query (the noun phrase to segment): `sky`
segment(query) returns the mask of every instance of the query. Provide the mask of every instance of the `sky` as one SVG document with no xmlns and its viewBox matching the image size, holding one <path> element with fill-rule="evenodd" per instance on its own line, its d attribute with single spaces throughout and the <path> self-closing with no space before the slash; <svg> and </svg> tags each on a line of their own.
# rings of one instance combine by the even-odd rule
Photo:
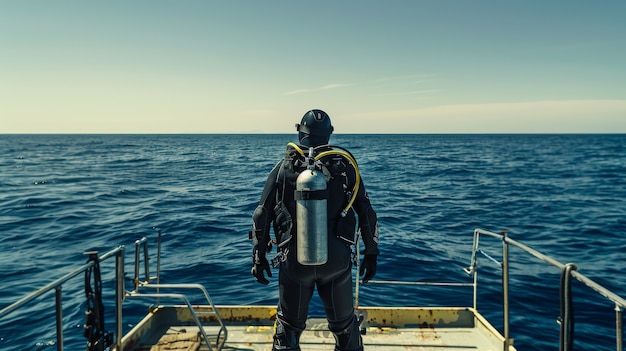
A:
<svg viewBox="0 0 626 351">
<path fill-rule="evenodd" d="M 336 133 L 626 133 L 626 1 L 536 0 L 512 1 L 459 0 L 259 1 L 229 0 L 181 1 L 144 0 L 140 1 L 59 1 L 0 0 L 0 133 L 295 133 L 294 126 L 309 109 L 321 109 L 330 114 Z"/>
</svg>

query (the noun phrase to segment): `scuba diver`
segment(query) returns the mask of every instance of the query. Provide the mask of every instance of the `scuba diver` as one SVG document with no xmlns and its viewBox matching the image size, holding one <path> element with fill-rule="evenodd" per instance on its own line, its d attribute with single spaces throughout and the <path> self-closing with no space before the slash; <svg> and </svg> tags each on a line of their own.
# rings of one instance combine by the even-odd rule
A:
<svg viewBox="0 0 626 351">
<path fill-rule="evenodd" d="M 324 307 L 329 329 L 335 336 L 335 351 L 352 351 L 363 350 L 359 322 L 355 316 L 352 287 L 352 270 L 353 250 L 358 255 L 358 238 L 355 234 L 358 222 L 358 233 L 364 242 L 365 250 L 359 273 L 364 284 L 375 275 L 378 255 L 378 229 L 377 216 L 372 207 L 354 157 L 346 149 L 328 144 L 333 128 L 330 118 L 324 111 L 315 109 L 306 112 L 297 126 L 299 145 L 288 143 L 284 158 L 270 171 L 259 204 L 253 214 L 253 227 L 250 234 L 253 244 L 253 266 L 250 272 L 259 283 L 268 284 L 267 276 L 272 277 L 270 265 L 266 255 L 275 244 L 278 254 L 271 260 L 274 268 L 279 267 L 279 297 L 273 346 L 272 350 L 300 350 L 299 339 L 306 326 L 310 301 L 316 287 Z M 274 229 L 275 241 L 270 238 L 270 227 Z"/>
</svg>

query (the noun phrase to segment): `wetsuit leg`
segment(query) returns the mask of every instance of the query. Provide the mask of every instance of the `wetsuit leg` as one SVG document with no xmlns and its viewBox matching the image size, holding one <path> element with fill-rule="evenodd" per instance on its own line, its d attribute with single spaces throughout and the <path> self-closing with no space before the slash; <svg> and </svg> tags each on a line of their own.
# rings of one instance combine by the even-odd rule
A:
<svg viewBox="0 0 626 351">
<path fill-rule="evenodd" d="M 300 351 L 299 343 L 299 339 L 301 334 L 305 326 L 299 327 L 289 324 L 281 314 L 279 310 L 278 315 L 276 322 L 276 330 L 273 338 L 274 340 L 273 344 L 272 351 Z"/>
<path fill-rule="evenodd" d="M 282 265 L 279 274 L 279 303 L 276 324 L 276 332 L 274 336 L 274 343 L 273 350 L 300 350 L 299 345 L 299 339 L 301 334 L 305 328 L 309 305 L 314 289 L 314 269 L 310 267 L 300 267 L 297 278 L 291 276 L 288 267 Z"/>
<path fill-rule="evenodd" d="M 356 351 L 363 350 L 362 342 L 359 325 L 356 319 L 354 312 L 352 290 L 352 274 L 350 266 L 338 276 L 329 282 L 321 282 L 317 285 L 319 294 L 324 306 L 329 324 L 329 329 L 334 335 L 336 342 L 335 351 Z"/>
<path fill-rule="evenodd" d="M 337 343 L 336 350 L 343 351 L 361 350 L 361 340 L 358 323 L 355 323 L 352 289 L 351 249 L 334 237 L 329 244 L 329 259 L 326 264 L 319 266 L 305 266 L 298 263 L 295 254 L 295 250 L 290 250 L 286 261 L 281 264 L 279 275 L 279 301 L 276 333 L 274 337 L 274 350 L 299 350 L 299 338 L 306 325 L 310 301 L 316 285 L 320 297 L 323 303 L 329 324 L 330 331 L 334 333 Z"/>
<path fill-rule="evenodd" d="M 329 328 L 333 333 L 336 343 L 334 351 L 364 351 L 360 330 L 360 326 L 356 316 L 352 315 L 343 321 L 334 321 L 334 325 L 332 328 L 329 320 Z M 333 329 L 342 324 L 346 327 L 343 329 Z"/>
</svg>

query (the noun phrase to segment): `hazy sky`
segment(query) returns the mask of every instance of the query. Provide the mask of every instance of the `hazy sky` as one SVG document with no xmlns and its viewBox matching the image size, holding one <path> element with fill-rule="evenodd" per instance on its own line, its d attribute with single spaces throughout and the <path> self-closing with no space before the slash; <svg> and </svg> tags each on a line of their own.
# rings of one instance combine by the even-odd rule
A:
<svg viewBox="0 0 626 351">
<path fill-rule="evenodd" d="M 626 0 L 588 1 L 379 0 L 253 1 L 234 0 L 208 1 L 58 1 L 0 0 L 0 133 L 290 133 L 307 109 L 319 108 L 329 112 L 337 133 L 482 133 L 611 132 L 626 133 Z"/>
</svg>

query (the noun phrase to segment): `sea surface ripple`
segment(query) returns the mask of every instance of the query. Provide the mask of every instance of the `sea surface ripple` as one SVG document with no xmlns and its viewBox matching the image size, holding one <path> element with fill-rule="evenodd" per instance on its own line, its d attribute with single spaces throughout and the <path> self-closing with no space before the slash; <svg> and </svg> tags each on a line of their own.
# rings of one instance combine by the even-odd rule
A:
<svg viewBox="0 0 626 351">
<path fill-rule="evenodd" d="M 0 309 L 84 264 L 86 260 L 85 251 L 96 250 L 102 253 L 125 244 L 127 284 L 132 284 L 134 241 L 147 236 L 153 251 L 157 230 L 163 233 L 162 283 L 200 283 L 206 286 L 216 304 L 275 304 L 277 299 L 276 273 L 267 287 L 256 283 L 250 274 L 251 248 L 247 233 L 268 172 L 282 156 L 286 143 L 295 139 L 292 135 L 0 135 Z M 473 231 L 476 227 L 492 231 L 508 230 L 510 237 L 564 263 L 575 262 L 580 272 L 624 298 L 626 291 L 626 134 L 565 135 L 335 135 L 330 143 L 347 147 L 355 156 L 380 222 L 380 252 L 377 280 L 388 280 L 471 283 L 471 278 L 462 270 L 470 264 Z M 511 335 L 518 350 L 558 350 L 559 270 L 511 247 Z M 0 350 L 55 350 L 54 293 L 48 294 L 0 320 Z M 615 305 L 575 280 L 576 350 L 615 350 Z M 371 284 L 360 286 L 359 304 L 393 306 L 472 306 L 472 289 Z M 85 302 L 83 279 L 79 276 L 63 286 L 64 343 L 67 350 L 85 349 L 82 327 Z M 479 268 L 479 309 L 502 331 L 500 271 L 497 263 L 481 256 Z M 102 262 L 109 329 L 113 329 L 113 263 Z M 126 301 L 124 330 L 133 326 L 146 311 L 144 302 Z M 501 242 L 485 240 L 483 250 L 499 260 Z M 314 298 L 311 310 L 313 315 L 323 315 L 320 301 Z"/>
</svg>

